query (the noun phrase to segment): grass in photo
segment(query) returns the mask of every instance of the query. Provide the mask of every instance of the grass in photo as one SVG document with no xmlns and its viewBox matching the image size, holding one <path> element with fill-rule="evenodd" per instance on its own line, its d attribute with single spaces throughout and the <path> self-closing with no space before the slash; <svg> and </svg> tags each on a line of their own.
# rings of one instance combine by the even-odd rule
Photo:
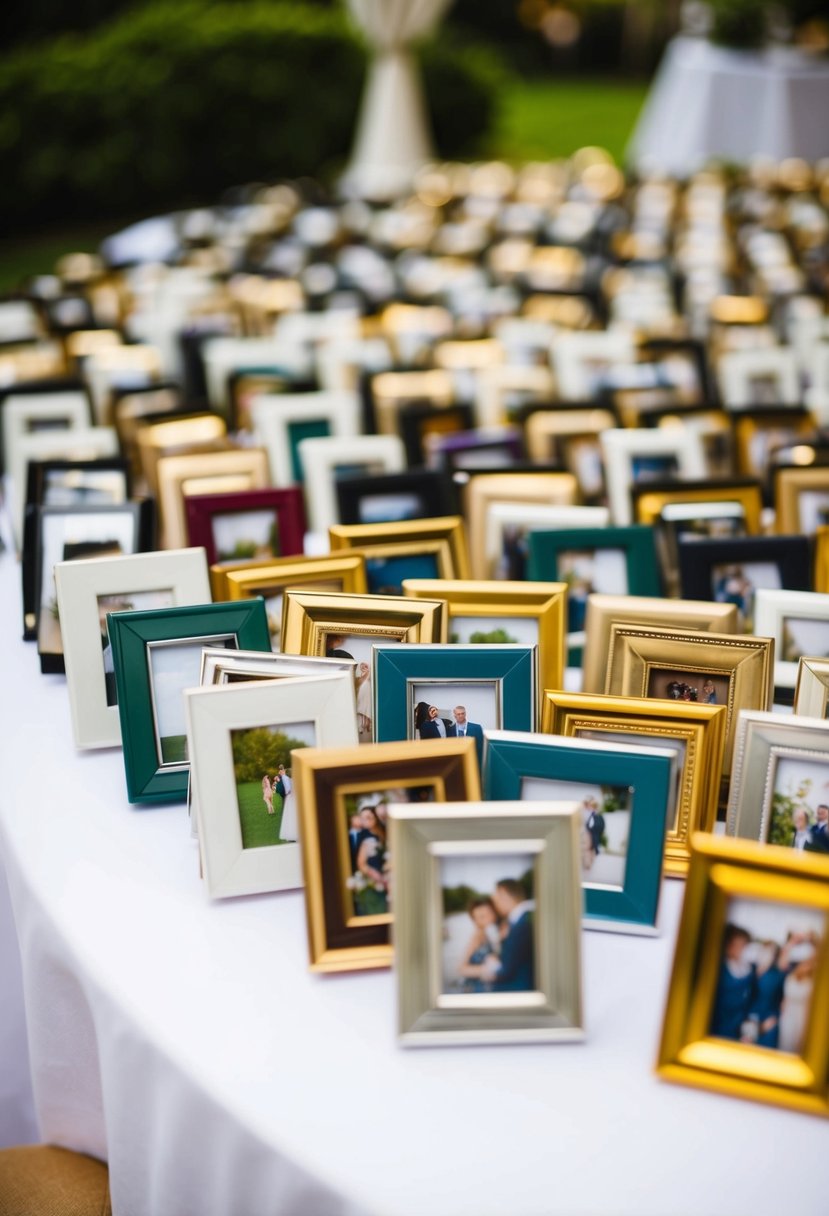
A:
<svg viewBox="0 0 829 1216">
<path fill-rule="evenodd" d="M 238 812 L 244 849 L 297 842 L 298 836 L 296 805 L 293 791 L 291 755 L 294 750 L 316 744 L 316 726 L 311 720 L 230 731 Z"/>
<path fill-rule="evenodd" d="M 258 510 L 229 512 L 213 515 L 211 522 L 213 537 L 217 552 L 217 560 L 221 562 L 228 561 L 263 560 L 280 557 L 278 518 L 274 510 Z"/>
</svg>

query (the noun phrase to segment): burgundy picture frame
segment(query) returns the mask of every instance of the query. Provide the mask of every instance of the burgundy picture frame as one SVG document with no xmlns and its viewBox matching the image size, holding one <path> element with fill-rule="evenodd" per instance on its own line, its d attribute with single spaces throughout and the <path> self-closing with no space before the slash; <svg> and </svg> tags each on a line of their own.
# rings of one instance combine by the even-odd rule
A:
<svg viewBox="0 0 829 1216">
<path fill-rule="evenodd" d="M 213 533 L 212 520 L 215 515 L 267 509 L 272 509 L 277 519 L 280 542 L 280 556 L 303 555 L 306 526 L 305 513 L 301 487 L 253 489 L 228 493 L 186 496 L 184 501 L 189 545 L 205 547 L 208 565 L 216 564 L 219 560 Z"/>
</svg>

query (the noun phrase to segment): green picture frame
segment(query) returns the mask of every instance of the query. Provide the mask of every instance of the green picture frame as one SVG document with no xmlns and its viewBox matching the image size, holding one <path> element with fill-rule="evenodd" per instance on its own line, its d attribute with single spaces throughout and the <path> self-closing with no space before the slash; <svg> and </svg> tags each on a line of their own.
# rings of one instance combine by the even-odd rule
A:
<svg viewBox="0 0 829 1216">
<path fill-rule="evenodd" d="M 522 801 L 544 797 L 543 786 L 550 782 L 550 800 L 577 799 L 587 805 L 588 787 L 626 791 L 630 805 L 615 812 L 627 816 L 614 834 L 625 849 L 622 866 L 606 838 L 595 853 L 580 840 L 585 928 L 644 935 L 655 935 L 661 886 L 670 786 L 675 779 L 675 754 L 657 746 L 629 746 L 585 739 L 532 735 L 518 732 L 500 731 L 488 733 L 483 784 L 485 801 Z M 602 882 L 594 869 L 585 868 L 591 851 L 594 861 L 607 862 Z M 601 831 L 611 817 L 604 805 L 598 808 Z M 528 797 L 528 781 L 542 783 Z M 589 837 L 589 817 L 579 829 Z"/>
<path fill-rule="evenodd" d="M 483 769 L 485 732 L 494 729 L 529 731 L 535 730 L 537 697 L 537 646 L 486 644 L 374 645 L 372 678 L 377 742 L 459 736 L 461 730 L 454 710 L 465 707 L 464 733 L 476 739 L 479 764 Z M 416 707 L 434 703 L 441 712 L 438 717 L 443 724 L 443 734 L 432 733 L 431 721 L 420 730 Z M 435 718 L 435 732 L 440 729 Z"/>
<path fill-rule="evenodd" d="M 186 800 L 190 768 L 185 745 L 181 756 L 175 753 L 182 735 L 163 733 L 166 719 L 173 720 L 176 703 L 176 644 L 187 645 L 202 639 L 203 645 L 226 644 L 230 648 L 271 652 L 271 646 L 264 600 L 260 597 L 248 600 L 141 611 L 110 613 L 107 617 L 117 688 L 127 790 L 130 803 L 150 803 Z M 199 685 L 198 674 L 178 687 L 182 723 L 184 719 L 183 687 Z M 166 744 L 168 757 L 162 755 Z"/>
<path fill-rule="evenodd" d="M 663 595 L 659 565 L 653 530 L 650 526 L 637 525 L 533 531 L 528 534 L 527 581 L 559 581 L 568 583 L 567 666 L 580 666 L 582 661 L 584 621 L 588 595 L 593 591 L 616 595 L 659 596 Z M 612 580 L 618 576 L 618 570 L 608 568 L 602 575 L 611 582 L 585 579 L 566 567 L 563 559 L 570 553 L 597 554 L 597 564 L 603 550 L 607 554 L 623 551 L 626 586 L 614 585 Z M 574 576 L 584 585 L 584 594 L 577 597 L 574 593 Z M 581 623 L 577 616 L 580 605 L 582 609 Z"/>
</svg>

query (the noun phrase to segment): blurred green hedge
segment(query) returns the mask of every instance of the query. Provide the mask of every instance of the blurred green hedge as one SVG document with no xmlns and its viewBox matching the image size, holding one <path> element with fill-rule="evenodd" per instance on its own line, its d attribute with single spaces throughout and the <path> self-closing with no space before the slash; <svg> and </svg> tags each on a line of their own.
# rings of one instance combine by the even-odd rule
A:
<svg viewBox="0 0 829 1216">
<path fill-rule="evenodd" d="M 131 214 L 213 200 L 222 189 L 245 182 L 308 175 L 330 177 L 348 155 L 365 75 L 366 51 L 340 11 L 314 5 L 255 0 L 245 5 L 184 0 L 174 5 L 157 3 L 131 11 L 86 35 L 68 35 L 15 52 L 0 63 L 0 214 L 4 228 Z M 503 73 L 495 53 L 465 46 L 461 53 L 446 37 L 423 48 L 421 58 L 438 149 L 443 156 L 475 155 L 493 124 Z"/>
</svg>

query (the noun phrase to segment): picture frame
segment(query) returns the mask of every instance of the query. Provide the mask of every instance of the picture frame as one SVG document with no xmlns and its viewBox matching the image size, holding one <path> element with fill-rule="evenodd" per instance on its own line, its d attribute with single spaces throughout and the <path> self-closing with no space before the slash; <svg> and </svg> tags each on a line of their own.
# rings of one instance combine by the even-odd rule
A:
<svg viewBox="0 0 829 1216">
<path fill-rule="evenodd" d="M 812 1114 L 829 1116 L 829 1046 L 823 1017 L 817 1015 L 829 998 L 829 976 L 826 927 L 829 898 L 825 859 L 792 855 L 792 851 L 751 841 L 698 835 L 693 838 L 693 856 L 678 933 L 656 1068 L 661 1079 Z M 739 967 L 747 946 L 760 939 L 781 951 L 796 930 L 798 953 L 789 945 L 787 964 L 796 980 L 799 1019 L 781 1013 L 769 1019 L 777 1025 L 764 1031 L 769 1021 L 757 1021 L 757 1014 L 740 1021 L 751 1002 L 751 984 L 734 985 L 732 1017 L 726 1017 L 724 995 L 730 958 Z M 769 951 L 757 949 L 762 966 Z"/>
<path fill-rule="evenodd" d="M 223 686 L 239 683 L 322 675 L 345 671 L 354 676 L 355 664 L 353 660 L 291 655 L 255 651 L 227 650 L 222 648 L 204 647 L 201 653 L 201 666 L 199 683 L 200 687 Z"/>
<path fill-rule="evenodd" d="M 266 369 L 294 379 L 307 379 L 313 372 L 313 362 L 309 352 L 270 335 L 237 337 L 221 334 L 208 337 L 202 349 L 207 395 L 212 409 L 227 418 L 229 407 L 229 381 L 234 372 L 242 370 Z"/>
<path fill-rule="evenodd" d="M 399 415 L 406 406 L 416 404 L 427 404 L 433 408 L 451 407 L 455 402 L 455 389 L 452 377 L 448 371 L 438 368 L 382 371 L 370 374 L 365 379 L 364 411 L 363 428 L 367 433 L 399 434 Z"/>
<path fill-rule="evenodd" d="M 23 560 L 24 636 L 36 639 L 41 671 L 48 674 L 64 673 L 64 659 L 59 611 L 54 571 L 58 562 L 88 557 L 102 557 L 143 552 L 153 548 L 155 531 L 154 505 L 151 499 L 110 505 L 73 508 L 30 508 L 27 517 L 27 532 Z M 33 619 L 34 625 L 32 634 L 28 627 Z"/>
<path fill-rule="evenodd" d="M 450 435 L 468 434 L 474 430 L 474 416 L 472 404 L 465 402 L 456 402 L 446 405 L 434 405 L 428 402 L 414 402 L 399 409 L 397 416 L 397 429 L 406 453 L 406 463 L 410 468 L 424 465 L 434 468 L 440 464 L 440 442 Z"/>
<path fill-rule="evenodd" d="M 223 494 L 187 495 L 184 502 L 188 540 L 191 545 L 204 547 L 209 566 L 225 562 L 236 563 L 247 560 L 261 562 L 304 553 L 305 516 L 301 491 L 294 487 L 249 490 Z M 239 531 L 250 521 L 255 533 L 248 538 Z"/>
<path fill-rule="evenodd" d="M 762 479 L 766 477 L 772 451 L 776 448 L 796 443 L 799 437 L 807 442 L 815 435 L 815 421 L 810 412 L 803 407 L 793 405 L 777 409 L 772 408 L 746 409 L 734 414 L 735 453 L 738 473 Z"/>
<path fill-rule="evenodd" d="M 726 823 L 726 833 L 800 851 L 829 854 L 829 732 L 824 718 L 744 711 L 739 715 Z"/>
<path fill-rule="evenodd" d="M 329 657 L 352 658 L 370 668 L 373 645 L 385 642 L 410 645 L 446 642 L 448 617 L 444 600 L 417 600 L 402 596 L 358 595 L 286 589 L 283 610 L 282 653 Z"/>
<path fill-rule="evenodd" d="M 484 572 L 488 580 L 526 581 L 528 569 L 529 537 L 535 531 L 598 529 L 609 525 L 610 517 L 608 509 L 603 506 L 551 506 L 496 502 L 489 506 L 486 518 Z"/>
<path fill-rule="evenodd" d="M 717 368 L 720 395 L 726 409 L 733 410 L 764 406 L 798 405 L 801 396 L 799 371 L 795 352 L 786 346 L 755 349 L 725 351 L 719 358 Z"/>
<path fill-rule="evenodd" d="M 144 418 L 135 431 L 135 443 L 139 466 L 152 494 L 159 496 L 159 461 L 168 457 L 220 452 L 230 450 L 226 421 L 216 413 L 184 411 L 169 415 L 165 412 L 158 418 Z"/>
<path fill-rule="evenodd" d="M 762 532 L 763 497 L 760 482 L 755 478 L 744 477 L 740 478 L 708 478 L 694 482 L 684 481 L 658 481 L 642 483 L 631 488 L 632 506 L 634 522 L 646 525 L 657 525 L 666 506 L 683 503 L 690 504 L 727 503 L 739 505 L 742 509 L 746 533 L 753 535 Z"/>
<path fill-rule="evenodd" d="M 594 593 L 588 597 L 582 670 L 583 674 L 582 691 L 593 694 L 605 692 L 605 678 L 612 623 L 646 623 L 655 626 L 723 634 L 736 633 L 738 623 L 736 606 L 732 604 L 720 604 L 704 600 L 697 601 L 638 596 L 611 596 Z"/>
<path fill-rule="evenodd" d="M 108 427 L 74 427 L 67 430 L 44 430 L 21 435 L 15 444 L 13 452 L 6 453 L 9 488 L 9 510 L 15 542 L 20 549 L 22 543 L 26 490 L 28 479 L 28 466 L 30 462 L 52 459 L 92 460 L 119 456 L 116 432 Z"/>
<path fill-rule="evenodd" d="M 568 665 L 580 667 L 585 639 L 586 615 L 589 596 L 594 593 L 651 597 L 660 595 L 661 587 L 652 529 L 639 525 L 616 527 L 529 531 L 528 539 L 527 580 L 560 579 L 567 587 L 567 633 Z M 548 680 L 544 687 L 562 687 L 560 682 Z"/>
<path fill-rule="evenodd" d="M 27 435 L 49 431 L 64 431 L 89 428 L 92 424 L 90 400 L 86 388 L 79 388 L 39 392 L 8 392 L 2 401 L 2 441 L 3 467 L 13 477 L 18 464 L 16 452 L 20 440 Z M 21 493 L 25 492 L 25 483 L 21 488 Z"/>
<path fill-rule="evenodd" d="M 668 807 L 664 854 L 664 874 L 671 877 L 683 877 L 687 871 L 692 833 L 696 831 L 712 831 L 716 822 L 725 742 L 726 713 L 723 706 L 675 701 L 652 701 L 640 698 L 544 690 L 541 733 L 569 738 L 591 738 L 628 747 L 643 745 L 651 748 L 672 749 L 676 752 L 675 786 Z"/>
<path fill-rule="evenodd" d="M 530 363 L 522 364 L 506 362 L 479 369 L 476 380 L 475 393 L 475 409 L 477 425 L 482 428 L 512 424 L 523 407 L 532 404 L 547 404 L 555 398 L 555 382 L 550 368 L 541 364 Z"/>
<path fill-rule="evenodd" d="M 829 713 L 829 660 L 802 656 L 798 663 L 794 695 L 794 714 L 825 719 Z"/>
<path fill-rule="evenodd" d="M 802 657 L 829 657 L 829 594 L 806 591 L 758 589 L 755 595 L 755 631 L 775 639 L 774 683 L 779 696 L 786 690 L 793 690 L 796 682 L 798 660 Z"/>
<path fill-rule="evenodd" d="M 121 743 L 121 725 L 117 705 L 114 670 L 110 672 L 106 652 L 110 645 L 106 631 L 106 612 L 120 600 L 124 609 L 126 604 L 156 602 L 166 599 L 170 606 L 182 607 L 208 602 L 210 598 L 208 574 L 204 549 L 196 548 L 58 563 L 55 569 L 58 603 L 63 626 L 65 666 L 75 746 L 82 750 L 116 746 Z"/>
<path fill-rule="evenodd" d="M 712 683 L 717 702 L 727 704 L 726 737 L 722 771 L 724 778 L 730 777 L 737 718 L 740 709 L 768 710 L 772 703 L 774 666 L 774 638 L 767 636 L 721 634 L 652 627 L 614 622 L 611 626 L 605 687 L 606 694 L 646 698 L 654 695 L 652 690 L 657 687 L 669 697 L 671 681 L 687 684 L 681 677 L 702 681 L 698 696 L 704 700 L 706 684 Z"/>
<path fill-rule="evenodd" d="M 614 365 L 636 363 L 635 344 L 628 329 L 619 329 L 611 331 L 562 332 L 556 335 L 551 348 L 551 357 L 559 395 L 565 401 L 583 401 L 593 399 L 601 388 L 605 377 Z"/>
<path fill-rule="evenodd" d="M 566 615 L 567 589 L 563 582 L 546 582 L 539 580 L 533 583 L 497 581 L 406 579 L 403 584 L 404 595 L 416 598 L 444 599 L 448 616 L 448 640 L 450 644 L 509 644 L 536 645 L 538 649 L 538 686 L 560 686 L 564 676 L 564 631 Z M 485 625 L 490 625 L 489 636 L 477 636 Z M 510 628 L 520 636 L 509 636 Z"/>
<path fill-rule="evenodd" d="M 341 439 L 351 439 L 359 434 L 359 405 L 356 393 L 321 391 L 260 396 L 251 400 L 250 411 L 255 435 L 267 452 L 272 482 L 276 486 L 300 484 L 302 480 L 302 470 L 297 446 L 302 439 L 314 436 L 335 436 Z"/>
<path fill-rule="evenodd" d="M 465 579 L 470 577 L 464 522 L 458 515 L 379 524 L 340 525 L 329 528 L 329 541 L 332 555 L 348 549 L 361 551 L 366 559 L 366 575 L 369 592 L 385 595 L 401 594 L 403 579 L 422 577 L 449 579 Z"/>
<path fill-rule="evenodd" d="M 159 510 L 165 547 L 184 547 L 187 543 L 186 497 L 191 494 L 206 495 L 265 489 L 270 483 L 267 454 L 263 448 L 227 448 L 222 450 L 165 456 L 159 459 L 157 465 Z"/>
<path fill-rule="evenodd" d="M 658 747 L 626 747 L 579 738 L 490 731 L 484 777 L 484 799 L 493 801 L 576 800 L 580 809 L 579 867 L 584 895 L 583 927 L 609 931 L 650 935 L 656 934 L 671 783 L 674 778 L 674 752 Z"/>
<path fill-rule="evenodd" d="M 119 457 L 85 461 L 59 460 L 29 461 L 26 492 L 26 505 L 64 506 L 105 503 L 115 504 L 127 501 L 132 495 L 132 481 L 128 462 Z"/>
<path fill-rule="evenodd" d="M 197 809 L 200 854 L 208 895 L 215 899 L 301 887 L 302 880 L 296 796 L 292 788 L 278 795 L 269 775 L 292 774 L 293 743 L 299 747 L 348 748 L 357 743 L 353 680 L 350 673 L 339 671 L 316 676 L 288 677 L 273 682 L 193 688 L 185 693 L 193 802 Z M 273 807 L 278 796 L 282 805 Z"/>
<path fill-rule="evenodd" d="M 336 485 L 339 519 L 343 525 L 387 523 L 403 520 L 450 516 L 455 513 L 456 505 L 452 488 L 444 474 L 437 470 L 424 468 L 411 468 L 402 472 L 359 477 L 337 478 Z"/>
<path fill-rule="evenodd" d="M 306 495 L 310 531 L 323 533 L 340 522 L 337 497 L 337 482 L 341 470 L 347 470 L 349 475 L 366 476 L 399 473 L 405 469 L 405 455 L 402 442 L 396 435 L 369 435 L 350 438 L 331 436 L 302 439 L 298 445 L 303 485 L 314 489 Z"/>
<path fill-rule="evenodd" d="M 298 798 L 308 932 L 310 970 L 323 973 L 389 967 L 393 958 L 389 932 L 391 916 L 382 899 L 373 897 L 373 883 L 360 890 L 354 876 L 360 872 L 349 834 L 349 811 L 359 808 L 364 797 L 375 814 L 375 832 L 379 832 L 376 806 L 386 800 L 382 796 L 429 797 L 439 803 L 480 799 L 480 784 L 474 745 L 468 738 L 427 743 L 378 743 L 351 748 L 308 748 L 294 754 L 294 775 Z"/>
<path fill-rule="evenodd" d="M 505 472 L 479 474 L 469 479 L 462 492 L 463 513 L 468 528 L 470 563 L 473 578 L 483 579 L 491 577 L 487 569 L 487 517 L 495 503 L 505 503 L 550 507 L 554 506 L 565 507 L 577 505 L 579 497 L 578 482 L 571 472 Z"/>
<path fill-rule="evenodd" d="M 339 554 L 322 557 L 302 557 L 286 558 L 267 564 L 246 564 L 240 567 L 212 566 L 210 573 L 214 599 L 238 600 L 259 597 L 264 598 L 273 651 L 281 650 L 285 591 L 299 589 L 362 595 L 369 593 L 363 552 L 343 551 Z"/>
<path fill-rule="evenodd" d="M 435 466 L 442 469 L 454 478 L 462 477 L 466 474 L 478 470 L 492 471 L 498 469 L 505 471 L 511 470 L 524 459 L 523 434 L 516 426 L 452 432 L 434 440 L 433 455 Z"/>
<path fill-rule="evenodd" d="M 577 825 L 573 803 L 554 802 L 538 805 L 523 802 L 457 803 L 441 806 L 391 807 L 392 843 L 395 859 L 395 962 L 398 1036 L 402 1047 L 583 1041 L 585 1035 L 581 991 L 580 935 L 581 899 L 577 855 Z M 456 925 L 466 922 L 470 934 L 476 926 L 457 905 L 473 882 L 477 891 L 487 891 L 492 915 L 505 915 L 509 904 L 514 919 L 500 945 L 493 979 L 471 981 L 491 988 L 487 991 L 457 990 L 453 965 L 458 954 Z"/>
<path fill-rule="evenodd" d="M 761 587 L 805 591 L 811 589 L 811 552 L 808 538 L 800 536 L 746 536 L 733 538 L 680 541 L 679 548 L 680 594 L 686 598 L 699 600 L 709 597 L 719 602 L 732 602 L 737 606 L 739 632 L 753 633 L 755 591 Z"/>
<path fill-rule="evenodd" d="M 484 769 L 486 731 L 496 729 L 534 731 L 537 715 L 537 647 L 499 644 L 387 646 L 380 643 L 372 649 L 372 678 L 377 741 L 410 740 L 425 742 L 438 736 L 443 743 L 462 732 L 475 739 L 479 766 Z M 440 712 L 425 714 L 431 705 Z"/>
<path fill-rule="evenodd" d="M 133 803 L 151 803 L 184 800 L 187 795 L 189 768 L 186 747 L 183 689 L 198 686 L 202 645 L 214 645 L 220 640 L 233 649 L 271 649 L 263 600 L 256 600 L 109 614 L 107 619 L 112 643 L 128 800 Z"/>
<path fill-rule="evenodd" d="M 605 478 L 609 505 L 613 522 L 617 525 L 628 525 L 634 522 L 630 490 L 636 483 L 670 475 L 679 478 L 700 479 L 706 476 L 705 454 L 698 433 L 683 427 L 666 428 L 612 428 L 602 432 L 600 438 L 605 467 Z"/>
<path fill-rule="evenodd" d="M 818 533 L 820 528 L 829 524 L 829 467 L 778 467 L 773 472 L 773 492 L 775 515 L 775 531 L 787 535 L 810 535 Z"/>
</svg>

